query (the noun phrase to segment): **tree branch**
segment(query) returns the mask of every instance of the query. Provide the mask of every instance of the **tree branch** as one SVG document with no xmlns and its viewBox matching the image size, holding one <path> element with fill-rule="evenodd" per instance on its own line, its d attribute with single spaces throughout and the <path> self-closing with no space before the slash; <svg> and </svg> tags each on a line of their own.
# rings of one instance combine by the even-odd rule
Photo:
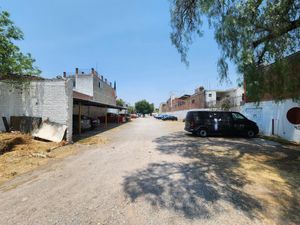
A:
<svg viewBox="0 0 300 225">
<path fill-rule="evenodd" d="M 300 18 L 299 18 L 296 20 L 292 21 L 285 27 L 278 32 L 274 33 L 275 32 L 270 33 L 267 35 L 253 42 L 252 43 L 253 47 L 255 48 L 259 45 L 266 41 L 269 41 L 279 37 L 295 29 L 300 27 Z"/>
</svg>

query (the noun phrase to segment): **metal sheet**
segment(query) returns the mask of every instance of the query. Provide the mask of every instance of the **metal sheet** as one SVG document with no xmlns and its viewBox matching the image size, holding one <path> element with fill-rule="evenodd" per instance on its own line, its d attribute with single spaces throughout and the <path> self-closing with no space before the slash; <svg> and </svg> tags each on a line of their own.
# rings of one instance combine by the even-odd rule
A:
<svg viewBox="0 0 300 225">
<path fill-rule="evenodd" d="M 55 142 L 61 142 L 63 139 L 65 135 L 67 127 L 68 126 L 64 125 L 48 121 L 44 121 L 39 129 L 37 129 L 31 134 L 35 137 Z"/>
<path fill-rule="evenodd" d="M 10 122 L 11 130 L 15 131 L 19 131 L 23 133 L 31 133 L 31 132 L 39 127 L 42 121 L 42 118 L 40 117 L 21 116 L 11 116 L 10 118 Z"/>
</svg>

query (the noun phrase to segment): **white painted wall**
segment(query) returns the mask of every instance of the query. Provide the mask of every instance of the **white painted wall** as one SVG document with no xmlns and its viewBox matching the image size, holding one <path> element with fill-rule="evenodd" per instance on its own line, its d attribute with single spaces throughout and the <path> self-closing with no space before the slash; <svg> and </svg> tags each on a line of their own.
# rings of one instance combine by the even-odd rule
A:
<svg viewBox="0 0 300 225">
<path fill-rule="evenodd" d="M 216 95 L 216 91 L 211 91 L 207 90 L 209 91 L 205 91 L 205 99 L 206 103 L 213 101 L 216 101 L 217 96 Z"/>
<path fill-rule="evenodd" d="M 299 126 L 294 125 L 289 122 L 286 117 L 288 110 L 294 107 L 300 107 L 300 103 L 294 102 L 290 99 L 289 99 L 282 102 L 276 103 L 273 101 L 267 101 L 261 102 L 258 106 L 253 103 L 248 103 L 242 106 L 241 112 L 248 118 L 256 122 L 258 125 L 262 134 L 267 135 L 272 135 L 272 119 L 276 120 L 275 121 L 275 126 L 274 128 L 275 134 L 287 140 L 296 142 L 300 142 L 300 131 Z"/>
<path fill-rule="evenodd" d="M 72 78 L 73 82 L 74 80 L 75 79 L 76 84 L 74 88 L 75 91 L 91 96 L 93 96 L 93 76 L 91 75 L 78 75 Z"/>
<path fill-rule="evenodd" d="M 16 88 L 9 84 L 8 83 L 0 82 L 0 116 L 6 116 L 9 122 L 11 116 L 27 116 L 40 117 L 44 120 L 48 119 L 53 122 L 59 123 L 67 126 L 67 140 L 72 141 L 72 125 L 73 103 L 72 80 L 47 80 L 45 81 L 34 81 L 22 86 L 21 88 Z M 0 120 L 0 131 L 5 131 L 2 118 Z"/>
<path fill-rule="evenodd" d="M 202 109 L 194 109 L 184 110 L 171 112 L 161 113 L 163 114 L 172 115 L 177 117 L 179 121 L 180 120 L 184 120 L 186 117 L 186 116 L 189 111 L 197 111 L 201 110 L 202 111 L 206 110 L 208 111 L 213 109 L 206 109 L 200 108 Z"/>
</svg>

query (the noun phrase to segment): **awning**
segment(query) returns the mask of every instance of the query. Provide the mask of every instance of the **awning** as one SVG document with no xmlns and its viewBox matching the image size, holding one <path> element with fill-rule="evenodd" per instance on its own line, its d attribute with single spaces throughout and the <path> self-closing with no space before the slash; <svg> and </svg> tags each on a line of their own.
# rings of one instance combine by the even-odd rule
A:
<svg viewBox="0 0 300 225">
<path fill-rule="evenodd" d="M 124 110 L 122 109 L 126 110 L 128 108 L 124 107 L 118 106 L 106 104 L 93 101 L 89 100 L 80 99 L 76 98 L 73 98 L 73 104 L 78 104 L 80 103 L 81 105 L 90 106 L 94 106 L 96 107 L 107 108 L 117 109 Z"/>
</svg>

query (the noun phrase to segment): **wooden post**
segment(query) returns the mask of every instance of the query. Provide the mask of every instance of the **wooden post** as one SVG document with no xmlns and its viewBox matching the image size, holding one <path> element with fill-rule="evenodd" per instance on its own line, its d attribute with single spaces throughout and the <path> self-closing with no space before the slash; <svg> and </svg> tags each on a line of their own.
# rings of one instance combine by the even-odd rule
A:
<svg viewBox="0 0 300 225">
<path fill-rule="evenodd" d="M 79 106 L 78 119 L 79 117 L 78 122 L 78 126 L 79 136 L 81 133 L 81 103 L 79 103 Z"/>
<path fill-rule="evenodd" d="M 107 113 L 108 115 L 107 110 L 109 108 L 106 107 L 105 120 L 105 128 L 109 127 L 108 126 L 108 118 Z"/>
</svg>

